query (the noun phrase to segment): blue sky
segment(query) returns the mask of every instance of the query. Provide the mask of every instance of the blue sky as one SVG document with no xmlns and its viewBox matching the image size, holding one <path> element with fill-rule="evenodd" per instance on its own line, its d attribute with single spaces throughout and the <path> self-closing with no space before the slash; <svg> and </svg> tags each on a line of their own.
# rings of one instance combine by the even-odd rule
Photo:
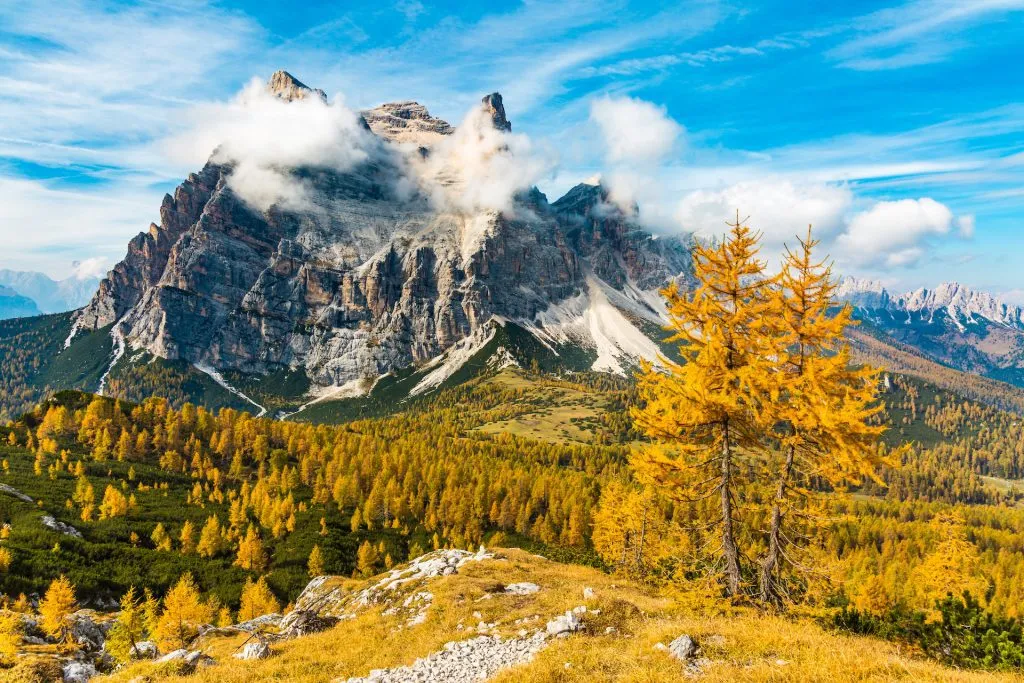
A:
<svg viewBox="0 0 1024 683">
<path fill-rule="evenodd" d="M 648 3 L 534 2 L 501 4 L 416 2 L 330 3 L 72 2 L 3 3 L 0 17 L 0 267 L 41 270 L 63 277 L 81 260 L 80 271 L 101 270 L 122 256 L 128 239 L 156 219 L 161 196 L 198 165 L 170 149 L 193 128 L 202 105 L 231 99 L 253 77 L 264 79 L 281 67 L 357 109 L 397 99 L 418 99 L 434 113 L 457 124 L 486 91 L 501 90 L 515 130 L 558 157 L 538 183 L 551 199 L 581 180 L 598 174 L 621 196 L 639 202 L 652 230 L 712 232 L 737 207 L 765 230 L 770 251 L 812 219 L 844 272 L 879 278 L 899 290 L 954 279 L 1024 301 L 1024 281 L 1017 266 L 1024 250 L 1024 0 L 869 2 Z"/>
</svg>

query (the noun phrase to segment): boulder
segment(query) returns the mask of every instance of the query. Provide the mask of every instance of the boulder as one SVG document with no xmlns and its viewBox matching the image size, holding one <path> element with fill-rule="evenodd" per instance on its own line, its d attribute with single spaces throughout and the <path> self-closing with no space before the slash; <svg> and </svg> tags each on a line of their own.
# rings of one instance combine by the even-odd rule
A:
<svg viewBox="0 0 1024 683">
<path fill-rule="evenodd" d="M 48 528 L 59 533 L 81 539 L 83 536 L 79 531 L 70 525 L 66 524 L 49 515 L 43 515 L 41 518 L 41 523 Z"/>
<path fill-rule="evenodd" d="M 335 617 L 318 615 L 314 610 L 302 610 L 296 609 L 284 617 L 279 623 L 279 633 L 286 638 L 292 638 L 326 630 L 334 626 L 339 620 Z"/>
<path fill-rule="evenodd" d="M 76 661 L 72 661 L 63 666 L 62 674 L 64 683 L 88 683 L 97 673 L 96 667 L 89 663 Z"/>
<path fill-rule="evenodd" d="M 508 585 L 505 588 L 505 593 L 517 595 L 527 595 L 536 593 L 540 591 L 540 586 L 534 583 L 528 582 L 521 582 Z"/>
<path fill-rule="evenodd" d="M 69 617 L 71 635 L 74 641 L 85 651 L 98 651 L 104 648 L 106 633 L 109 627 L 105 624 L 100 624 L 96 619 L 96 613 L 91 610 L 80 610 Z"/>
<path fill-rule="evenodd" d="M 0 483 L 0 492 L 5 493 L 27 503 L 34 503 L 32 498 L 14 488 L 6 484 Z"/>
<path fill-rule="evenodd" d="M 546 626 L 546 630 L 549 635 L 557 636 L 571 633 L 577 631 L 581 628 L 582 623 L 578 615 L 570 610 L 564 614 L 548 622 Z"/>
<path fill-rule="evenodd" d="M 133 659 L 138 659 L 143 660 L 154 659 L 160 654 L 157 645 L 152 641 L 142 641 L 137 643 L 130 649 L 130 657 Z"/>
<path fill-rule="evenodd" d="M 208 665 L 214 663 L 213 659 L 205 655 L 200 650 L 193 650 L 179 649 L 171 652 L 154 661 L 157 665 L 172 664 L 178 664 L 179 668 L 179 672 L 186 675 L 192 673 L 199 665 Z"/>
<path fill-rule="evenodd" d="M 672 656 L 684 662 L 695 658 L 699 652 L 699 647 L 696 641 L 688 635 L 684 634 L 678 637 L 668 645 L 668 650 Z"/>
<path fill-rule="evenodd" d="M 278 613 L 272 613 L 263 615 L 247 621 L 236 624 L 233 626 L 239 630 L 250 632 L 265 630 L 269 628 L 277 629 L 280 626 L 284 617 Z"/>
<path fill-rule="evenodd" d="M 260 641 L 254 641 L 246 644 L 241 651 L 233 655 L 234 658 L 243 660 L 264 659 L 270 657 L 272 652 L 268 644 Z"/>
</svg>

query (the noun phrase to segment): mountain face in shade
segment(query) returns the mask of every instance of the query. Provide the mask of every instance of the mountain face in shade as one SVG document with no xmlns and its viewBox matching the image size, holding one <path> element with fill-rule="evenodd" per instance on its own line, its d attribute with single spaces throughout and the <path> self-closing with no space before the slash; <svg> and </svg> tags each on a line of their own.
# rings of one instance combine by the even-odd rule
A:
<svg viewBox="0 0 1024 683">
<path fill-rule="evenodd" d="M 866 324 L 883 332 L 890 337 L 916 348 L 932 358 L 949 366 L 1024 386 L 1024 310 L 989 293 L 975 290 L 956 282 L 943 283 L 932 289 L 922 288 L 901 294 L 891 294 L 877 282 L 847 278 L 840 285 L 838 292 L 841 299 L 850 302 L 855 308 L 856 313 Z"/>
<path fill-rule="evenodd" d="M 468 209 L 437 203 L 420 191 L 396 185 L 407 164 L 429 158 L 456 130 L 415 102 L 397 102 L 363 112 L 361 122 L 383 150 L 344 172 L 311 166 L 287 170 L 307 187 L 310 205 L 302 210 L 275 205 L 261 212 L 240 199 L 228 183 L 232 165 L 210 162 L 162 200 L 159 222 L 130 241 L 126 257 L 112 269 L 74 323 L 80 331 L 112 327 L 116 348 L 146 351 L 161 358 L 186 361 L 202 369 L 262 375 L 284 369 L 302 371 L 316 387 L 340 387 L 415 366 L 429 365 L 450 351 L 465 350 L 488 335 L 492 325 L 516 324 L 532 331 L 543 344 L 566 340 L 592 349 L 600 357 L 594 367 L 622 372 L 628 360 L 657 351 L 636 326 L 662 321 L 656 290 L 673 278 L 689 279 L 689 238 L 654 238 L 638 226 L 636 211 L 615 206 L 601 186 L 579 185 L 553 204 L 537 189 L 517 193 L 503 210 Z M 320 94 L 285 72 L 277 72 L 267 89 L 289 102 Z M 501 96 L 494 92 L 481 100 L 481 120 L 503 136 L 511 130 Z"/>
</svg>

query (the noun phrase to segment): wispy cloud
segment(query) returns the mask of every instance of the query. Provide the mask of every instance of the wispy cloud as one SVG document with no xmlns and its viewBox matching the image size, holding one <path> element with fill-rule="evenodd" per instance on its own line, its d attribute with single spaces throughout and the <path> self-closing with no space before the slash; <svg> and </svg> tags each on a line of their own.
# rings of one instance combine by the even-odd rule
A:
<svg viewBox="0 0 1024 683">
<path fill-rule="evenodd" d="M 881 10 L 855 20 L 851 26 L 855 35 L 831 50 L 827 55 L 844 67 L 859 70 L 885 70 L 924 65 L 942 61 L 972 42 L 967 30 L 980 24 L 997 19 L 1010 12 L 1024 10 L 1024 0 L 913 0 L 901 6 Z"/>
</svg>

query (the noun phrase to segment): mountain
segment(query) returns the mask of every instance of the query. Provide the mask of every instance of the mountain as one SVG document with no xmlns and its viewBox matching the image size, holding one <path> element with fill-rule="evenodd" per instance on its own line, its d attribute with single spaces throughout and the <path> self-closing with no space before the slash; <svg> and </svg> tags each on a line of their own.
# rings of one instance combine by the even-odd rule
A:
<svg viewBox="0 0 1024 683">
<path fill-rule="evenodd" d="M 62 280 L 54 280 L 45 274 L 37 272 L 0 269 L 0 284 L 35 302 L 42 313 L 55 313 L 77 309 L 88 303 L 95 292 L 99 283 L 99 277 L 74 275 Z"/>
<path fill-rule="evenodd" d="M 240 196 L 232 182 L 235 165 L 214 158 L 163 199 L 159 222 L 130 241 L 126 257 L 113 268 L 76 319 L 74 333 L 110 328 L 116 351 L 114 376 L 135 358 L 141 363 L 157 358 L 197 368 L 231 390 L 224 377 L 262 377 L 282 372 L 299 373 L 313 396 L 360 391 L 382 378 L 412 368 L 434 369 L 419 391 L 435 386 L 487 344 L 501 327 L 526 331 L 557 357 L 564 346 L 584 347 L 585 367 L 621 373 L 639 356 L 654 357 L 658 348 L 643 331 L 661 323 L 662 306 L 655 291 L 673 278 L 689 279 L 689 238 L 655 238 L 640 227 L 636 207 L 616 206 L 602 186 L 580 184 L 552 204 L 537 188 L 515 192 L 507 208 L 479 208 L 435 199 L 438 191 L 457 197 L 475 178 L 446 161 L 446 145 L 494 141 L 487 155 L 507 155 L 514 142 L 500 93 L 484 96 L 462 140 L 457 130 L 413 101 L 385 104 L 359 114 L 367 157 L 347 170 L 305 165 L 287 169 L 288 180 L 302 183 L 307 201 L 301 208 L 281 202 L 260 210 Z M 310 96 L 325 98 L 284 71 L 272 76 L 266 88 L 290 107 Z M 426 163 L 431 184 L 410 189 L 395 182 L 411 165 Z"/>
<path fill-rule="evenodd" d="M 0 320 L 39 315 L 40 311 L 36 304 L 36 302 L 29 298 L 21 295 L 16 291 L 4 285 L 0 285 Z"/>
<path fill-rule="evenodd" d="M 975 290 L 956 282 L 943 283 L 932 289 L 922 288 L 902 294 L 890 294 L 879 282 L 847 278 L 841 282 L 838 292 L 839 298 L 852 304 L 857 315 L 867 328 L 919 351 L 930 358 L 951 367 L 1024 386 L 1024 309 L 1002 301 L 992 294 Z"/>
</svg>

